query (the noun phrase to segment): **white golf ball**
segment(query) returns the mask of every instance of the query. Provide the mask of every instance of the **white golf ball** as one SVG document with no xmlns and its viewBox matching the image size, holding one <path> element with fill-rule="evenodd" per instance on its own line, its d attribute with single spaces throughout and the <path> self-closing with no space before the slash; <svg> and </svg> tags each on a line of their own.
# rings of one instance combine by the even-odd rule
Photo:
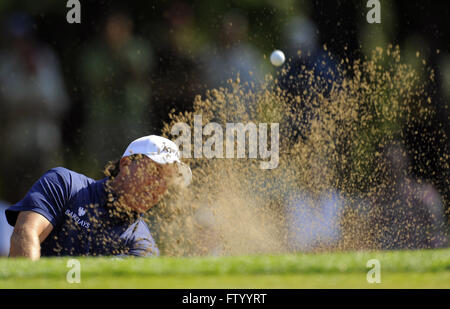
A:
<svg viewBox="0 0 450 309">
<path fill-rule="evenodd" d="M 270 58 L 271 63 L 275 66 L 280 66 L 284 63 L 285 59 L 285 57 L 284 53 L 280 50 L 274 50 L 271 55 Z"/>
</svg>

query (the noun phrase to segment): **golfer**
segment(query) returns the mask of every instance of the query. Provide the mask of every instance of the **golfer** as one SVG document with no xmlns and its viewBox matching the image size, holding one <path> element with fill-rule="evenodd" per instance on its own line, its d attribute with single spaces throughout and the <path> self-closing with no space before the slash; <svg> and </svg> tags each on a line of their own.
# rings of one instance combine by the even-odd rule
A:
<svg viewBox="0 0 450 309">
<path fill-rule="evenodd" d="M 106 178 L 96 181 L 83 175 L 61 167 L 49 170 L 36 182 L 21 201 L 7 209 L 5 213 L 9 224 L 15 227 L 11 238 L 10 257 L 26 257 L 35 260 L 43 256 L 150 256 L 160 255 L 158 249 L 147 225 L 141 217 L 149 209 L 157 204 L 170 187 L 178 188 L 189 184 L 192 178 L 190 168 L 180 162 L 180 151 L 174 142 L 159 136 L 151 135 L 137 139 L 130 144 L 119 161 L 109 164 L 105 170 Z"/>
</svg>

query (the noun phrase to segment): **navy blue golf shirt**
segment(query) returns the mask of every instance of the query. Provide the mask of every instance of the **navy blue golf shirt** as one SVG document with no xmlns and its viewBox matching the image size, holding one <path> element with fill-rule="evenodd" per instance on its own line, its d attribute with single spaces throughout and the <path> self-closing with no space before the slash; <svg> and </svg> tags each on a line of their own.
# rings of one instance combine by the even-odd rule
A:
<svg viewBox="0 0 450 309">
<path fill-rule="evenodd" d="M 76 256 L 123 255 L 146 256 L 154 256 L 159 255 L 159 251 L 147 225 L 139 215 L 120 212 L 118 208 L 107 204 L 107 195 L 105 184 L 108 178 L 97 181 L 62 167 L 58 167 L 48 171 L 35 183 L 25 197 L 19 202 L 6 210 L 6 216 L 10 225 L 15 226 L 19 211 L 34 211 L 45 217 L 53 226 L 53 230 L 41 245 L 41 256 L 62 256 L 67 255 Z"/>
</svg>

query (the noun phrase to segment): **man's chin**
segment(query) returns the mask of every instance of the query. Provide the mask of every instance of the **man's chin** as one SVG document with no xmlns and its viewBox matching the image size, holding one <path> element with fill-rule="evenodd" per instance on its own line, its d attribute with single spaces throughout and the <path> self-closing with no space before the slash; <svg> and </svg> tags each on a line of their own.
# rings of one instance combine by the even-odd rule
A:
<svg viewBox="0 0 450 309">
<path fill-rule="evenodd" d="M 141 202 L 134 199 L 131 201 L 127 201 L 127 199 L 123 199 L 120 207 L 123 211 L 128 212 L 134 212 L 140 214 L 144 213 L 155 205 L 157 204 L 153 202 Z"/>
<path fill-rule="evenodd" d="M 131 207 L 135 212 L 140 213 L 138 214 L 144 213 L 153 207 L 158 203 L 158 200 L 150 200 L 152 201 L 147 201 L 132 205 Z"/>
<path fill-rule="evenodd" d="M 148 210 L 152 207 L 154 206 L 149 206 L 151 207 L 137 207 L 133 208 L 133 212 L 134 211 L 139 214 L 145 213 Z"/>
</svg>

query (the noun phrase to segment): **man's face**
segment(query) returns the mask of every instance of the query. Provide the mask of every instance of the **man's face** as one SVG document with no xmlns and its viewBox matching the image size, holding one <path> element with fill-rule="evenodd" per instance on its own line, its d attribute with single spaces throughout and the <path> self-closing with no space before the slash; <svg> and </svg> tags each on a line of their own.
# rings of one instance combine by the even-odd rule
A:
<svg viewBox="0 0 450 309">
<path fill-rule="evenodd" d="M 116 191 L 126 206 L 139 213 L 143 213 L 159 202 L 159 201 L 166 192 L 170 183 L 172 178 L 176 175 L 177 169 L 174 164 L 158 164 L 145 156 L 139 156 L 137 157 L 126 157 L 121 159 L 120 164 L 120 171 L 116 178 L 118 185 Z"/>
</svg>

